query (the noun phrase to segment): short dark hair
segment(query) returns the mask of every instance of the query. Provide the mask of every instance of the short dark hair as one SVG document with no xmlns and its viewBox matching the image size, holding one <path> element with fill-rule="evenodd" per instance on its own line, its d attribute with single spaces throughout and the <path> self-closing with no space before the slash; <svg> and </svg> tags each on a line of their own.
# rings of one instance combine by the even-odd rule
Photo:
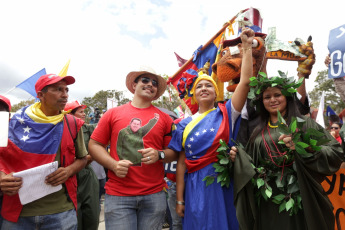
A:
<svg viewBox="0 0 345 230">
<path fill-rule="evenodd" d="M 0 102 L 0 111 L 5 111 L 10 112 L 9 109 L 9 107 L 5 102 L 1 101 Z"/>
<path fill-rule="evenodd" d="M 140 123 L 141 125 L 141 119 L 137 118 L 133 118 L 130 123 L 131 124 L 134 120 L 138 120 Z"/>
</svg>

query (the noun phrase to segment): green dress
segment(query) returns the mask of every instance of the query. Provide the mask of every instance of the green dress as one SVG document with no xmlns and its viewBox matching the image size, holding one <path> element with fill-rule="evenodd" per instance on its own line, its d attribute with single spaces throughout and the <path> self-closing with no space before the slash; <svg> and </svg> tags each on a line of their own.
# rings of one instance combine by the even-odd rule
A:
<svg viewBox="0 0 345 230">
<path fill-rule="evenodd" d="M 235 204 L 238 209 L 237 216 L 240 223 L 241 229 L 262 229 L 266 230 L 304 229 L 319 230 L 334 229 L 334 218 L 332 210 L 333 208 L 320 183 L 324 180 L 325 176 L 331 175 L 339 169 L 340 165 L 344 159 L 344 155 L 339 144 L 327 131 L 323 131 L 327 137 L 332 141 L 322 146 L 321 150 L 313 153 L 313 157 L 303 158 L 295 152 L 295 159 L 293 164 L 284 166 L 284 170 L 275 163 L 278 152 L 282 152 L 285 145 L 277 144 L 280 134 L 278 128 L 265 128 L 263 133 L 259 133 L 252 144 L 247 144 L 246 151 L 251 158 L 253 163 L 257 168 L 264 165 L 266 169 L 269 169 L 277 175 L 267 182 L 272 188 L 272 194 L 271 198 L 282 193 L 288 194 L 285 189 L 283 192 L 277 188 L 276 181 L 282 178 L 291 180 L 294 187 L 295 194 L 300 194 L 302 201 L 302 207 L 297 214 L 292 215 L 285 210 L 279 213 L 279 204 L 274 203 L 270 197 L 267 201 L 261 196 L 254 196 L 258 190 L 256 186 L 254 187 L 251 181 L 251 175 L 248 171 L 249 160 L 244 159 L 243 153 L 239 152 L 239 159 L 235 160 L 243 162 L 234 168 L 235 178 L 242 178 L 241 185 L 235 188 Z M 306 128 L 320 129 L 323 128 L 310 118 L 304 118 L 306 121 Z M 281 177 L 283 170 L 285 176 L 289 173 L 288 177 Z"/>
</svg>

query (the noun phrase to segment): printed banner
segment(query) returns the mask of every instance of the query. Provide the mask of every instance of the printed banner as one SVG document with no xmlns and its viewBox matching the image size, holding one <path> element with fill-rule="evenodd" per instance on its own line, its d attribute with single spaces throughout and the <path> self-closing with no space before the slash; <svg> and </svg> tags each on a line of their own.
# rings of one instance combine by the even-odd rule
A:
<svg viewBox="0 0 345 230">
<path fill-rule="evenodd" d="M 338 230 L 345 229 L 345 169 L 343 168 L 337 171 L 334 175 L 326 177 L 326 178 L 322 183 L 324 190 L 328 196 L 334 207 L 333 214 L 334 212 L 335 218 L 335 230 Z"/>
<path fill-rule="evenodd" d="M 341 26 L 330 31 L 328 47 L 331 60 L 331 62 L 329 66 L 329 70 L 328 74 L 329 78 L 337 78 L 344 77 L 345 75 L 345 45 L 344 47 L 345 41 L 345 24 Z"/>
</svg>

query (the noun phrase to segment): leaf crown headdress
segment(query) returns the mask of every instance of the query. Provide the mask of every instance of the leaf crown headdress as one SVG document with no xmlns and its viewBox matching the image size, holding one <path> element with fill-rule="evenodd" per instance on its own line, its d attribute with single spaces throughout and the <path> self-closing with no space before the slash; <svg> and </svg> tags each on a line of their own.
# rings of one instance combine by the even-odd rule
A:
<svg viewBox="0 0 345 230">
<path fill-rule="evenodd" d="M 251 77 L 250 80 L 250 90 L 248 94 L 248 98 L 252 100 L 252 104 L 256 105 L 257 104 L 261 94 L 269 87 L 278 87 L 280 88 L 283 95 L 287 97 L 293 97 L 293 95 L 297 92 L 297 88 L 300 87 L 303 82 L 304 78 L 300 78 L 297 82 L 295 81 L 294 77 L 287 77 L 287 75 L 283 72 L 278 70 L 279 76 L 268 78 L 266 74 L 262 72 L 259 72 L 259 76 L 257 77 Z"/>
</svg>

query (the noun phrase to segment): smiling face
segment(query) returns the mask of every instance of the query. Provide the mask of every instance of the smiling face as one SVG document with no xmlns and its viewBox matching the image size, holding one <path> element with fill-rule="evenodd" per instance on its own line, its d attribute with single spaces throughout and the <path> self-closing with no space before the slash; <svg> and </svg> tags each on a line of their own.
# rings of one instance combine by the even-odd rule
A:
<svg viewBox="0 0 345 230">
<path fill-rule="evenodd" d="M 141 120 L 137 119 L 133 119 L 130 124 L 130 127 L 133 133 L 136 133 L 141 127 Z"/>
<path fill-rule="evenodd" d="M 43 113 L 47 116 L 52 116 L 60 114 L 60 111 L 63 110 L 67 102 L 68 98 L 68 88 L 66 82 L 63 80 L 61 81 L 51 85 L 47 86 L 47 91 L 39 91 L 37 95 L 41 102 L 41 109 Z"/>
<path fill-rule="evenodd" d="M 149 74 L 143 74 L 133 84 L 134 91 L 134 95 L 139 97 L 145 99 L 152 101 L 154 97 L 155 97 L 157 93 L 158 81 L 157 77 L 153 76 Z M 157 84 L 153 83 L 152 82 L 153 79 Z"/>
<path fill-rule="evenodd" d="M 202 80 L 200 81 L 199 81 L 195 88 L 195 98 L 197 102 L 199 105 L 204 102 L 205 103 L 211 103 L 213 104 L 216 98 L 216 92 L 214 86 L 210 81 L 206 80 Z"/>
<path fill-rule="evenodd" d="M 285 115 L 287 107 L 287 102 L 286 98 L 282 93 L 280 89 L 275 87 L 268 87 L 263 93 L 263 104 L 265 108 L 270 114 L 272 116 L 277 116 L 277 109 L 283 115 Z"/>
</svg>

